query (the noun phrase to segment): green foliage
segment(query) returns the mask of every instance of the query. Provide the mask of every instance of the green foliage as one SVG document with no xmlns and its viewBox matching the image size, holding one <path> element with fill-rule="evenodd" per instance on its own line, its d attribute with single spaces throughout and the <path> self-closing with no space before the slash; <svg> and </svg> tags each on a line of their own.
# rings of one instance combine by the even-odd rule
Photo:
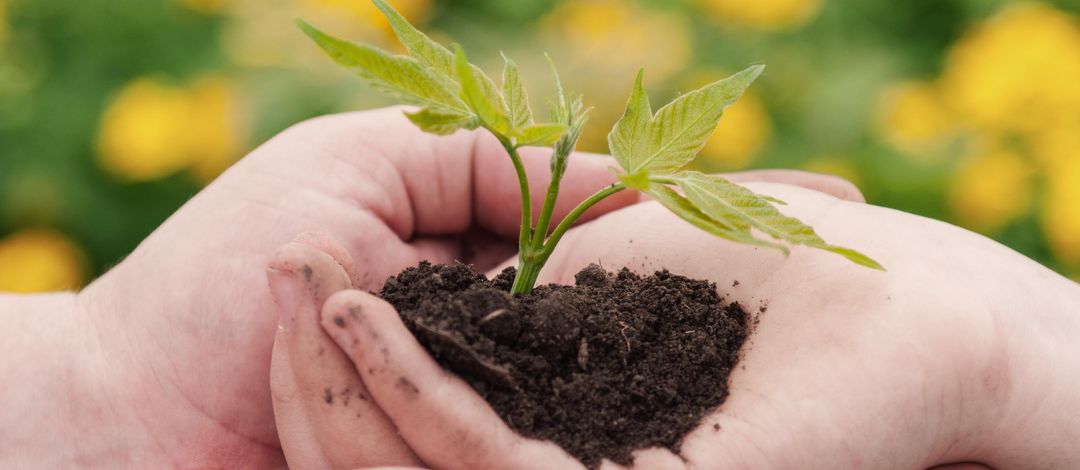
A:
<svg viewBox="0 0 1080 470">
<path fill-rule="evenodd" d="M 679 97 L 662 108 L 653 116 L 648 98 L 643 89 L 643 71 L 639 71 L 623 117 L 617 122 L 609 136 L 609 143 L 612 154 L 629 174 L 644 172 L 652 174 L 668 174 L 684 166 L 694 159 L 716 127 L 726 107 L 734 103 L 762 72 L 765 66 L 751 67 L 729 78 L 715 82 Z"/>
<path fill-rule="evenodd" d="M 349 42 L 335 38 L 324 33 L 302 20 L 297 20 L 298 26 L 337 63 L 355 72 L 374 86 L 398 97 L 407 103 L 431 107 L 437 110 L 468 112 L 466 105 L 454 90 L 455 84 L 445 77 L 434 73 L 433 69 L 411 57 L 391 54 L 371 46 Z"/>
<path fill-rule="evenodd" d="M 783 215 L 772 204 L 775 199 L 768 199 L 754 193 L 719 176 L 690 171 L 685 171 L 674 177 L 678 186 L 692 203 L 712 219 L 725 221 L 745 236 L 752 236 L 749 229 L 752 227 L 778 240 L 795 245 L 802 245 L 837 253 L 858 264 L 876 269 L 883 269 L 880 264 L 856 251 L 827 244 L 811 227 L 794 218 Z"/>
<path fill-rule="evenodd" d="M 517 128 L 528 126 L 533 123 L 533 119 L 532 112 L 529 105 L 527 93 L 523 83 L 520 79 L 519 71 L 516 64 L 503 54 L 502 56 L 504 60 L 503 83 L 503 94 L 509 114 L 510 124 Z"/>
<path fill-rule="evenodd" d="M 405 114 L 424 131 L 444 135 L 463 129 L 483 127 L 493 133 L 504 145 L 518 173 L 522 197 L 519 269 L 511 292 L 529 293 L 539 272 L 566 229 L 594 203 L 627 187 L 645 192 L 686 221 L 714 235 L 740 243 L 773 248 L 789 253 L 786 244 L 807 246 L 837 253 L 856 263 L 881 270 L 881 265 L 856 251 L 827 244 L 811 227 L 778 211 L 772 204 L 782 202 L 752 192 L 717 176 L 680 170 L 694 159 L 714 131 L 725 109 L 736 101 L 765 68 L 758 65 L 680 96 L 654 114 L 643 86 L 643 70 L 638 73 L 624 113 L 609 134 L 610 151 L 624 171 L 619 175 L 621 183 L 602 190 L 573 210 L 548 237 L 548 229 L 563 174 L 589 113 L 579 96 L 566 94 L 552 63 L 556 97 L 549 100 L 553 122 L 535 124 L 517 65 L 505 55 L 501 90 L 476 66 L 469 63 L 463 49 L 455 44 L 453 52 L 428 38 L 382 0 L 374 0 L 411 56 L 394 55 L 368 45 L 355 44 L 329 36 L 300 20 L 299 25 L 333 60 L 350 69 L 375 86 L 423 109 Z M 551 160 L 552 180 L 536 226 L 532 225 L 528 180 L 516 148 L 529 145 L 554 146 Z M 753 229 L 770 236 L 775 242 L 756 237 Z"/>
<path fill-rule="evenodd" d="M 725 108 L 734 103 L 763 71 L 764 66 L 755 66 L 681 96 L 662 108 L 654 115 L 643 87 L 643 72 L 638 73 L 623 116 L 617 122 L 609 135 L 609 144 L 613 155 L 626 172 L 619 177 L 628 187 L 644 191 L 686 221 L 713 234 L 736 242 L 779 249 L 787 254 L 787 246 L 754 237 L 753 228 L 779 241 L 830 251 L 861 265 L 883 270 L 880 264 L 855 250 L 829 245 L 809 226 L 794 218 L 783 215 L 773 205 L 783 201 L 756 194 L 721 177 L 680 169 L 692 161 L 716 128 Z M 676 193 L 669 185 L 677 186 L 686 196 Z"/>
</svg>

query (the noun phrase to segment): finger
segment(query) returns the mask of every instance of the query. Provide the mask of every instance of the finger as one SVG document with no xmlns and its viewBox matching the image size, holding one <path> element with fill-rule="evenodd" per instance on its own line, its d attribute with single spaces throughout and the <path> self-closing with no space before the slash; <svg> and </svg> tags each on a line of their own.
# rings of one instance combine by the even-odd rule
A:
<svg viewBox="0 0 1080 470">
<path fill-rule="evenodd" d="M 374 404 L 348 359 L 326 335 L 319 324 L 319 310 L 332 293 L 351 287 L 349 277 L 339 262 L 325 252 L 305 243 L 293 242 L 279 249 L 272 258 L 267 273 L 271 290 L 282 316 L 272 355 L 271 384 L 276 423 L 283 450 L 292 468 L 344 468 L 375 464 L 410 464 L 418 462 L 398 436 L 392 424 Z M 343 252 L 330 240 L 309 234 L 299 238 L 304 241 L 317 240 L 331 252 Z"/>
<path fill-rule="evenodd" d="M 722 175 L 729 180 L 736 183 L 759 182 L 779 183 L 802 187 L 824 193 L 844 200 L 863 203 L 866 199 L 856 185 L 845 179 L 837 176 L 798 170 L 776 169 L 767 169 L 763 170 L 753 170 L 727 174 Z"/>
<path fill-rule="evenodd" d="M 352 360 L 375 400 L 391 419 L 409 445 L 426 464 L 443 470 L 501 468 L 528 469 L 552 468 L 581 469 L 581 465 L 554 444 L 524 439 L 509 429 L 487 404 L 466 383 L 444 371 L 421 347 L 404 325 L 391 305 L 369 294 L 353 290 L 336 293 L 329 301 L 322 320 L 324 327 Z"/>
<path fill-rule="evenodd" d="M 312 142 L 318 142 L 323 150 L 321 160 L 333 160 L 333 173 L 292 175 L 315 187 L 324 186 L 329 182 L 346 181 L 341 198 L 379 217 L 404 241 L 419 235 L 458 235 L 475 225 L 505 236 L 516 237 L 521 215 L 519 183 L 510 158 L 497 140 L 485 131 L 459 132 L 445 137 L 428 134 L 415 127 L 404 115 L 405 107 L 391 108 L 321 117 L 296 126 L 288 132 L 290 139 L 278 139 L 275 145 L 288 148 L 273 158 L 290 158 L 289 165 L 295 166 L 293 155 L 300 152 L 311 153 Z M 616 164 L 612 158 L 577 153 L 571 156 L 556 208 L 556 215 L 566 214 L 576 204 L 615 180 L 607 168 Z M 532 206 L 540 209 L 550 177 L 550 148 L 521 148 L 520 153 L 530 181 Z M 589 211 L 596 214 L 636 202 L 636 195 L 624 192 Z"/>
</svg>

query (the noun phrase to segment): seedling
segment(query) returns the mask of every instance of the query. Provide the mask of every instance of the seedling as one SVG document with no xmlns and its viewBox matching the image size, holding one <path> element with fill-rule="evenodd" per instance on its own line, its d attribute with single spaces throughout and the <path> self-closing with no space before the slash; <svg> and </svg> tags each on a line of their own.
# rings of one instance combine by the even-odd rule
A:
<svg viewBox="0 0 1080 470">
<path fill-rule="evenodd" d="M 551 229 L 553 211 L 561 181 L 589 113 L 579 95 L 565 93 L 552 63 L 556 96 L 548 100 L 552 122 L 536 123 L 516 64 L 505 56 L 501 87 L 469 61 L 459 45 L 452 50 L 438 44 L 410 24 L 383 0 L 373 0 L 410 55 L 396 55 L 372 46 L 345 41 L 326 34 L 300 19 L 297 25 L 337 63 L 353 71 L 374 86 L 420 108 L 405 115 L 424 131 L 444 136 L 462 129 L 484 128 L 498 138 L 514 166 L 520 186 L 521 206 L 518 267 L 511 293 L 531 293 L 540 271 L 567 230 L 594 204 L 622 190 L 643 191 L 683 219 L 711 234 L 737 242 L 789 252 L 788 245 L 803 245 L 836 253 L 858 264 L 883 271 L 882 265 L 855 250 L 827 244 L 812 228 L 797 219 L 783 215 L 774 205 L 784 202 L 752 192 L 719 176 L 683 170 L 695 157 L 715 129 L 726 107 L 734 103 L 765 68 L 757 65 L 678 97 L 654 113 L 643 87 L 643 71 L 638 74 L 624 113 L 608 135 L 610 151 L 621 168 L 615 171 L 619 181 L 588 197 Z M 552 146 L 550 184 L 534 225 L 528 180 L 518 149 L 527 146 Z M 752 229 L 769 236 L 771 240 L 759 237 Z"/>
</svg>

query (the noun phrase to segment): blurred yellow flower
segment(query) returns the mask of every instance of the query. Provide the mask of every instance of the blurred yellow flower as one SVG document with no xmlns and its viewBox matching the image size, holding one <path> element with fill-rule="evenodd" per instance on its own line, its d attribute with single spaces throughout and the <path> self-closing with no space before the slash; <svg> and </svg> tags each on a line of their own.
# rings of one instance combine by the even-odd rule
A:
<svg viewBox="0 0 1080 470">
<path fill-rule="evenodd" d="M 567 70 L 582 68 L 593 77 L 626 77 L 626 83 L 632 83 L 633 74 L 641 67 L 645 67 L 647 80 L 658 84 L 686 65 L 691 55 L 690 26 L 682 14 L 645 10 L 628 0 L 586 0 L 562 3 L 541 20 L 541 28 L 547 40 L 560 45 L 575 65 L 560 65 Z M 604 88 L 618 88 L 621 93 L 621 87 L 611 87 L 609 83 L 603 83 Z"/>
<path fill-rule="evenodd" d="M 837 176 L 845 179 L 856 185 L 857 187 L 861 187 L 861 177 L 856 167 L 847 159 L 837 156 L 821 156 L 813 159 L 803 164 L 802 168 L 808 171 Z"/>
<path fill-rule="evenodd" d="M 1043 226 L 1053 252 L 1059 259 L 1075 266 L 1080 266 L 1080 154 L 1074 154 L 1070 160 L 1060 162 L 1055 171 L 1048 174 L 1048 185 L 1042 215 Z"/>
<path fill-rule="evenodd" d="M 240 137 L 239 114 L 231 88 L 221 78 L 206 78 L 187 88 L 173 86 L 154 78 L 139 78 L 125 86 L 103 114 L 98 140 L 98 156 L 101 166 L 117 177 L 132 181 L 148 181 L 163 178 L 190 167 L 205 181 L 214 177 L 237 157 L 241 146 Z"/>
<path fill-rule="evenodd" d="M 567 88 L 583 93 L 587 102 L 595 108 L 581 138 L 579 148 L 591 151 L 604 151 L 607 133 L 621 114 L 637 71 L 644 66 L 646 86 L 663 83 L 687 64 L 691 57 L 691 26 L 682 14 L 644 9 L 631 0 L 584 0 L 561 3 L 540 21 L 542 40 L 553 47 L 552 55 L 557 63 Z"/>
<path fill-rule="evenodd" d="M 977 155 L 963 162 L 950 183 L 947 195 L 947 203 L 957 222 L 962 225 L 978 231 L 989 233 L 1001 228 L 1025 213 L 1028 209 L 1032 198 L 1032 168 L 1024 158 L 1014 152 L 1000 149 Z"/>
<path fill-rule="evenodd" d="M 938 90 L 933 84 L 926 82 L 910 81 L 890 85 L 883 92 L 877 106 L 877 129 L 891 145 L 916 161 L 927 162 L 937 161 L 944 154 L 952 133 L 956 130 L 957 125 L 954 117 L 946 107 Z"/>
<path fill-rule="evenodd" d="M 29 229 L 9 236 L 0 240 L 0 291 L 19 292 L 37 292 L 76 289 L 81 287 L 85 281 L 85 258 L 83 253 L 70 239 L 54 231 L 43 229 Z"/>
<path fill-rule="evenodd" d="M 246 134 L 243 117 L 236 93 L 231 84 L 221 77 L 208 77 L 196 82 L 189 92 L 189 110 L 191 117 L 185 128 L 185 132 L 188 143 L 188 150 L 193 159 L 192 168 L 195 175 L 203 182 L 209 182 L 230 166 L 241 154 L 243 150 L 242 136 Z"/>
<path fill-rule="evenodd" d="M 743 26 L 767 30 L 793 29 L 804 25 L 817 16 L 822 6 L 822 0 L 697 0 L 703 9 L 714 18 L 723 22 Z"/>
<path fill-rule="evenodd" d="M 293 24 L 295 18 L 300 17 L 331 33 L 357 41 L 373 43 L 396 52 L 405 52 L 393 35 L 388 23 L 370 0 L 229 0 L 229 20 L 223 26 L 221 37 L 222 47 L 229 60 L 236 64 L 252 67 L 265 67 L 286 65 L 303 67 L 309 80 L 342 77 L 341 71 L 318 50 Z M 430 13 L 433 0 L 389 0 L 390 4 L 415 25 L 421 26 Z M 425 30 L 429 35 L 438 36 L 433 31 Z"/>
<path fill-rule="evenodd" d="M 1044 171 L 1051 174 L 1063 165 L 1071 164 L 1075 160 L 1080 158 L 1080 120 L 1070 122 L 1066 121 L 1046 126 L 1034 133 L 1027 139 L 1033 155 Z"/>
<path fill-rule="evenodd" d="M 735 104 L 725 110 L 716 130 L 706 143 L 702 151 L 702 159 L 715 164 L 721 169 L 742 169 L 748 166 L 760 152 L 768 141 L 772 131 L 771 122 L 764 105 L 756 95 L 747 92 Z"/>
<path fill-rule="evenodd" d="M 390 38 L 394 37 L 393 32 L 388 22 L 371 0 L 298 0 L 302 12 L 307 13 L 316 18 L 336 18 L 349 24 L 336 25 L 340 27 L 352 26 L 347 30 L 351 29 L 376 30 Z M 422 24 L 431 8 L 432 0 L 386 0 L 390 5 L 414 25 Z M 335 25 L 330 24 L 319 27 L 330 27 Z"/>
<path fill-rule="evenodd" d="M 949 52 L 946 68 L 941 79 L 942 92 L 955 111 L 975 126 L 986 129 L 1019 132 L 1032 131 L 1080 110 L 1080 30 L 1074 17 L 1045 5 L 1022 3 L 1011 5 L 983 24 L 977 26 L 956 43 Z"/>
</svg>

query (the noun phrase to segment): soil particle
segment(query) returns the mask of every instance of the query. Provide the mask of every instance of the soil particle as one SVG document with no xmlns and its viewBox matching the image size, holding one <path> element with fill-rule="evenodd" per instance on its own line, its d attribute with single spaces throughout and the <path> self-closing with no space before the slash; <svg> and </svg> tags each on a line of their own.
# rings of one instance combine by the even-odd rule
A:
<svg viewBox="0 0 1080 470">
<path fill-rule="evenodd" d="M 690 279 L 663 271 L 643 278 L 627 270 L 612 275 L 593 264 L 576 275 L 576 286 L 538 286 L 531 295 L 513 296 L 508 293 L 515 272 L 511 267 L 490 280 L 462 263 L 446 266 L 423 263 L 387 280 L 380 296 L 395 306 L 414 335 L 443 367 L 465 379 L 515 431 L 529 437 L 554 441 L 591 468 L 597 468 L 604 457 L 622 465 L 631 463 L 633 450 L 659 446 L 678 452 L 683 437 L 728 396 L 727 377 L 739 358 L 739 350 L 748 335 L 748 315 L 738 303 L 723 304 L 713 283 Z M 398 382 L 399 389 L 417 394 L 414 384 Z"/>
<path fill-rule="evenodd" d="M 341 328 L 344 328 L 345 324 L 345 321 L 343 317 L 339 316 L 335 316 L 333 322 L 334 320 L 335 325 L 336 325 Z"/>
<path fill-rule="evenodd" d="M 323 396 L 325 404 L 332 404 L 333 400 L 333 394 L 330 388 L 326 388 L 325 390 L 324 388 L 324 396 Z"/>
</svg>

